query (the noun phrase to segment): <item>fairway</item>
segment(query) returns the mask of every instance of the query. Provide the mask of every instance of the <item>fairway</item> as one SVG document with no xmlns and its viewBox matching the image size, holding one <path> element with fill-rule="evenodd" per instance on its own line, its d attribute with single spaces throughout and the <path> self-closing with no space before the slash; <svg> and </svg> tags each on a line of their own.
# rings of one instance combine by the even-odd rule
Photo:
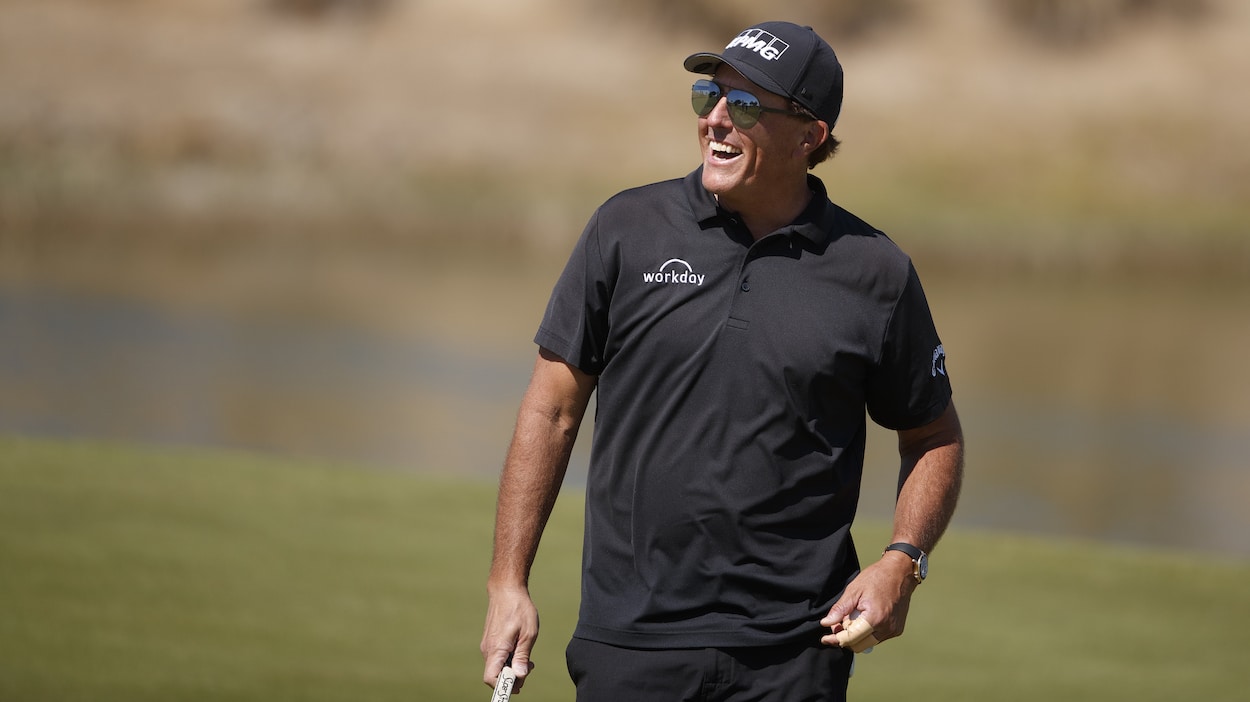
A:
<svg viewBox="0 0 1250 702">
<path fill-rule="evenodd" d="M 485 700 L 478 647 L 495 491 L 489 483 L 243 454 L 0 439 L 0 699 L 29 702 L 79 700 Z M 859 659 L 851 699 L 1000 700 L 1244 700 L 1244 659 L 1250 651 L 1250 563 L 1212 561 L 1202 557 L 962 530 L 956 525 L 934 557 L 932 576 L 915 597 L 907 635 Z M 572 491 L 562 496 L 544 542 L 531 586 L 544 620 L 536 671 L 518 700 L 572 700 L 562 654 L 576 615 L 582 496 Z M 865 555 L 887 537 L 883 524 L 856 529 Z"/>
</svg>

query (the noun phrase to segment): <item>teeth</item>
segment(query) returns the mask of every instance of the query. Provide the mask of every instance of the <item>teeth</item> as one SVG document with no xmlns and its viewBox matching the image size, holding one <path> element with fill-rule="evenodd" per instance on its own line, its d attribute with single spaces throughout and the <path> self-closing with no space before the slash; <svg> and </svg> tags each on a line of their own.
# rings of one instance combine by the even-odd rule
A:
<svg viewBox="0 0 1250 702">
<path fill-rule="evenodd" d="M 712 151 L 732 155 L 742 153 L 741 149 L 730 145 L 714 141 L 710 141 L 710 146 Z"/>
</svg>

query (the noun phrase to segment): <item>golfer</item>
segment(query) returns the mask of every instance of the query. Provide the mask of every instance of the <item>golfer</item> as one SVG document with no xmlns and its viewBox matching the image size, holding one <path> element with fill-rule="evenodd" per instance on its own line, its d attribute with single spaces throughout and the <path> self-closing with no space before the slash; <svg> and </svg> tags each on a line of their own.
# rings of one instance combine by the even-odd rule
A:
<svg viewBox="0 0 1250 702">
<path fill-rule="evenodd" d="M 823 182 L 808 172 L 838 149 L 832 133 L 843 101 L 843 72 L 834 50 L 810 28 L 768 21 L 740 32 L 721 53 L 694 53 L 684 64 L 695 75 L 692 97 L 703 163 L 686 177 L 621 192 L 595 211 L 556 284 L 535 340 L 540 349 L 501 476 L 482 651 L 488 685 L 510 659 L 519 692 L 530 670 L 540 620 L 527 588 L 530 570 L 592 391 L 598 399 L 587 488 L 579 622 L 565 654 L 581 701 L 768 700 L 844 700 L 854 651 L 902 634 L 913 595 L 928 573 L 928 557 L 951 519 L 961 482 L 963 441 L 940 340 L 911 260 L 884 234 L 831 202 Z M 901 465 L 892 540 L 857 549 L 850 532 L 858 503 L 865 450 L 866 416 L 897 433 Z"/>
</svg>

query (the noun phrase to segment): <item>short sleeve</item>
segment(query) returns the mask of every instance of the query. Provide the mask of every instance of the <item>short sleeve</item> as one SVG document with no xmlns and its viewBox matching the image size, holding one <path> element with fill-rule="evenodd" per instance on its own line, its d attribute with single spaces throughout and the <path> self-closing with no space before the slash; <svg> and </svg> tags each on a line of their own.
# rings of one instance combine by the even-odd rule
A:
<svg viewBox="0 0 1250 702">
<path fill-rule="evenodd" d="M 908 278 L 887 325 L 879 363 L 870 369 L 867 385 L 867 409 L 873 420 L 884 427 L 895 430 L 912 429 L 936 420 L 950 402 L 952 391 L 946 369 L 944 348 L 936 330 L 929 306 L 914 266 L 909 266 Z"/>
<path fill-rule="evenodd" d="M 613 285 L 602 259 L 598 228 L 599 212 L 595 213 L 585 228 L 552 292 L 544 316 L 534 340 L 540 346 L 554 353 L 571 365 L 588 374 L 599 375 L 606 363 L 605 352 L 608 329 L 608 316 Z"/>
</svg>

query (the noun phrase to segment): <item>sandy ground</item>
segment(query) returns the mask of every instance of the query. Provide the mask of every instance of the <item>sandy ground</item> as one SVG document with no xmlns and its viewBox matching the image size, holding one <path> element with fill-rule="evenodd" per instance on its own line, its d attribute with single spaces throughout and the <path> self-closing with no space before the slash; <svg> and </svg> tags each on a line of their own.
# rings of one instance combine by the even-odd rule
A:
<svg viewBox="0 0 1250 702">
<path fill-rule="evenodd" d="M 666 33 L 618 18 L 599 18 L 572 0 L 394 0 L 378 18 L 301 20 L 267 11 L 262 0 L 120 0 L 104 3 L 81 0 L 3 1 L 0 7 L 0 134 L 6 142 L 34 141 L 122 148 L 139 158 L 160 160 L 207 154 L 228 161 L 329 159 L 342 167 L 485 168 L 529 173 L 586 162 L 586 169 L 666 173 L 689 165 L 693 148 L 683 95 L 690 77 L 678 68 L 682 57 L 696 49 L 716 48 L 712 38 Z M 1064 50 L 1042 47 L 1006 29 L 984 0 L 951 0 L 936 7 L 921 3 L 916 18 L 869 41 L 838 47 L 847 71 L 846 110 L 838 130 L 872 156 L 937 139 L 959 145 L 1028 143 L 1043 136 L 1058 143 L 1097 124 L 1112 132 L 1148 132 L 1165 125 L 1202 125 L 1201 134 L 1188 136 L 1215 173 L 1245 166 L 1224 139 L 1248 135 L 1250 96 L 1242 87 L 1250 68 L 1250 53 L 1241 48 L 1250 26 L 1250 9 L 1243 3 L 1217 2 L 1216 18 L 1195 26 L 1144 22 L 1110 36 L 1102 47 Z"/>
</svg>

